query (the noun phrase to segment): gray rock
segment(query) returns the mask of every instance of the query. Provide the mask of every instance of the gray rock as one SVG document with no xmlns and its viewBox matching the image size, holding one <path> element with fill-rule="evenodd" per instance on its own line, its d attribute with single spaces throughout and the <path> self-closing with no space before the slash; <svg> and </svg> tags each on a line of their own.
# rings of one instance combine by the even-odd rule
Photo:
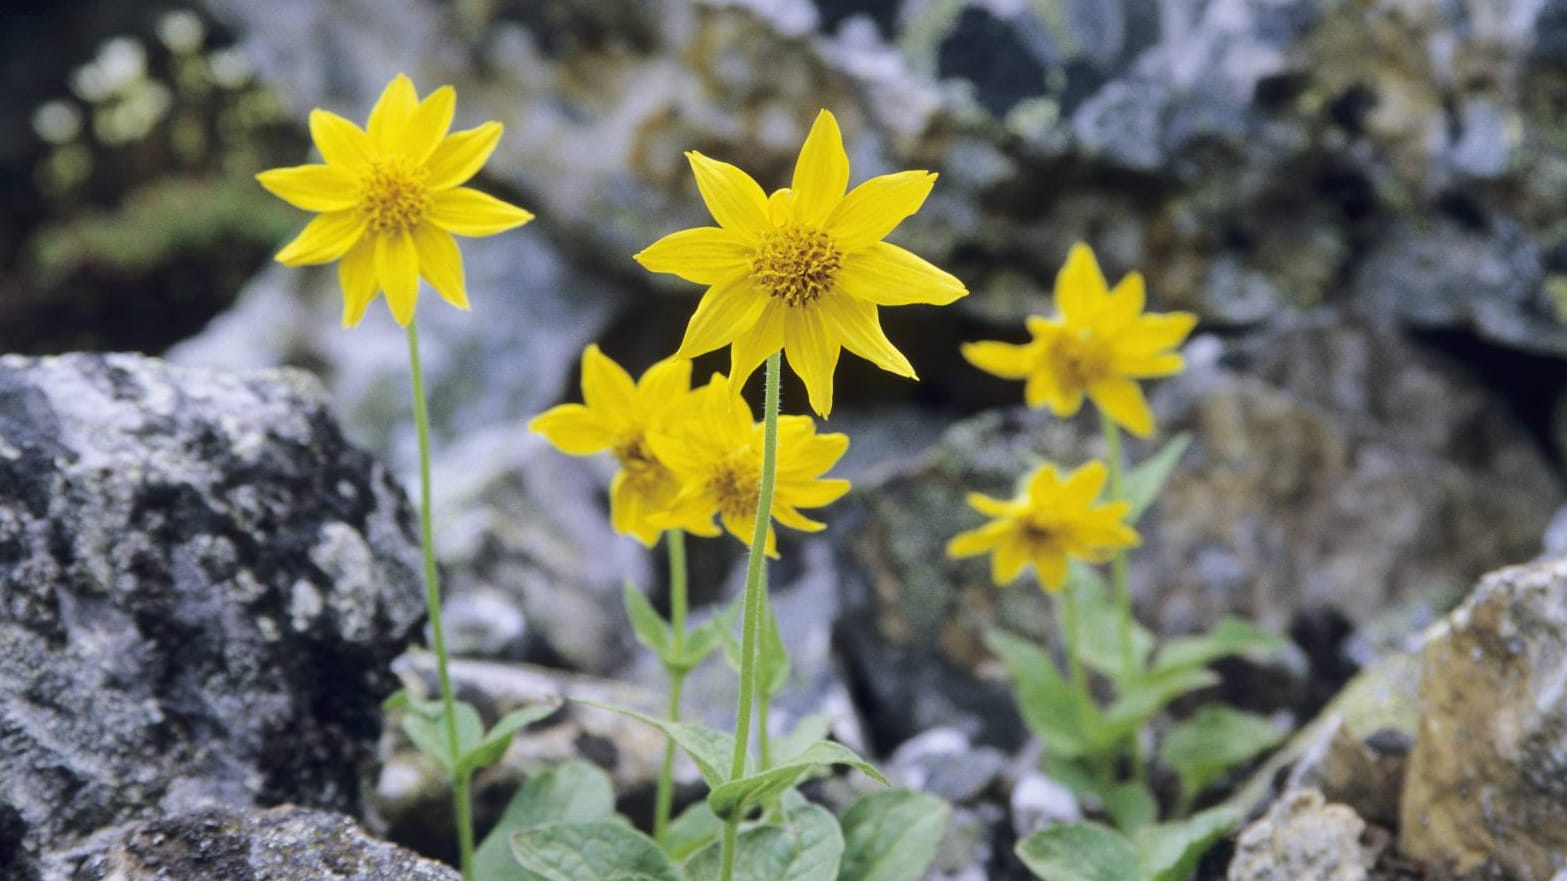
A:
<svg viewBox="0 0 1567 881">
<path fill-rule="evenodd" d="M 87 845 L 58 860 L 50 877 L 65 881 L 96 881 L 110 877 L 119 881 L 206 881 L 210 879 L 265 881 L 458 881 L 457 871 L 368 836 L 345 816 L 287 805 L 269 810 L 214 806 L 194 811 L 119 826 L 94 837 Z"/>
<path fill-rule="evenodd" d="M 1 876 L 28 879 L 41 852 L 68 846 L 99 828 L 216 802 L 244 805 L 283 802 L 357 813 L 380 724 L 379 702 L 395 685 L 387 664 L 407 645 L 424 613 L 410 511 L 395 484 L 369 455 L 344 441 L 315 381 L 292 370 L 241 374 L 177 367 L 127 354 L 0 360 L 0 734 Z"/>
<path fill-rule="evenodd" d="M 1019 778 L 1011 793 L 1009 805 L 1013 832 L 1019 840 L 1053 825 L 1076 822 L 1083 819 L 1081 806 L 1070 788 L 1035 769 L 1030 769 Z"/>
<path fill-rule="evenodd" d="M 904 742 L 891 757 L 886 766 L 891 777 L 904 787 L 934 794 L 952 803 L 965 803 L 979 799 L 999 780 L 1008 763 L 1007 755 L 991 747 L 975 747 L 962 732 L 952 728 L 932 728 Z"/>
<path fill-rule="evenodd" d="M 1482 579 L 1469 599 L 1434 630 L 1421 654 L 1421 697 L 1424 708 L 1404 787 L 1400 846 L 1406 853 L 1442 868 L 1469 875 L 1500 871 L 1519 881 L 1547 881 L 1567 867 L 1567 562 L 1557 560 L 1500 570 Z"/>
<path fill-rule="evenodd" d="M 1227 876 L 1230 881 L 1365 881 L 1376 857 L 1361 846 L 1361 837 L 1366 828 L 1364 821 L 1345 805 L 1326 803 L 1321 793 L 1311 788 L 1289 791 L 1261 818 L 1240 833 Z"/>
</svg>

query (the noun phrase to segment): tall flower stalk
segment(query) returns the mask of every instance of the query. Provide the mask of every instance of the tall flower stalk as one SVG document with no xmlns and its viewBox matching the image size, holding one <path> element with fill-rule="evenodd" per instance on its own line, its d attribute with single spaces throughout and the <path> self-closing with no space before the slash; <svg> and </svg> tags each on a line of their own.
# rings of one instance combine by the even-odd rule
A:
<svg viewBox="0 0 1567 881">
<path fill-rule="evenodd" d="M 671 651 L 674 656 L 684 658 L 686 651 L 686 622 L 688 610 L 688 581 L 685 548 L 685 532 L 679 528 L 668 530 L 665 534 L 669 562 L 670 580 L 670 607 Z M 667 829 L 672 809 L 674 784 L 674 765 L 677 745 L 672 737 L 666 737 L 666 744 L 656 791 L 653 828 L 654 838 L 661 846 L 667 844 Z M 684 681 L 689 672 L 685 666 L 666 664 L 665 668 L 670 680 L 667 715 L 672 724 L 681 720 Z"/>
</svg>

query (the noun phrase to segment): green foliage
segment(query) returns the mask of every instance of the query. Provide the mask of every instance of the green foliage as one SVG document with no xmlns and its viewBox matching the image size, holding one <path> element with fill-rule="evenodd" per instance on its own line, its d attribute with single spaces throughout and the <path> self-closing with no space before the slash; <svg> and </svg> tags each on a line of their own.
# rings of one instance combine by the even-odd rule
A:
<svg viewBox="0 0 1567 881">
<path fill-rule="evenodd" d="M 716 787 L 726 782 L 734 747 L 733 735 L 695 723 L 678 723 L 656 718 L 632 709 L 578 698 L 577 702 L 624 715 L 659 729 L 672 739 L 693 761 L 709 787 Z"/>
<path fill-rule="evenodd" d="M 547 824 L 579 824 L 613 819 L 615 811 L 615 800 L 612 783 L 604 773 L 596 767 L 577 760 L 572 760 L 532 776 L 513 798 L 492 830 L 478 848 L 474 861 L 475 881 L 527 881 L 528 874 L 511 855 L 511 838 L 516 833 Z"/>
<path fill-rule="evenodd" d="M 924 876 L 933 860 L 951 809 L 944 801 L 931 795 L 903 790 L 891 790 L 867 795 L 851 806 L 839 819 L 846 845 L 836 881 L 917 881 Z"/>
<path fill-rule="evenodd" d="M 1119 614 L 1109 587 L 1096 569 L 1075 561 L 1070 566 L 1064 590 L 1072 590 L 1077 599 L 1081 623 L 1080 658 L 1090 669 L 1114 681 L 1121 679 L 1123 675 Z M 1143 669 L 1155 643 L 1154 634 L 1134 621 L 1131 627 L 1134 665 L 1139 670 Z"/>
<path fill-rule="evenodd" d="M 672 821 L 667 831 L 665 848 L 671 859 L 683 862 L 703 847 L 717 839 L 724 824 L 703 800 L 694 803 Z"/>
<path fill-rule="evenodd" d="M 1194 716 L 1174 727 L 1165 738 L 1160 753 L 1161 760 L 1177 774 L 1181 782 L 1183 803 L 1193 801 L 1201 792 L 1231 769 L 1278 745 L 1284 737 L 1284 732 L 1265 718 L 1223 706 L 1208 705 L 1202 708 Z"/>
<path fill-rule="evenodd" d="M 1285 644 L 1283 639 L 1241 619 L 1226 616 L 1209 634 L 1177 638 L 1165 644 L 1154 658 L 1153 670 L 1200 667 L 1224 657 L 1243 655 L 1269 655 L 1281 651 Z"/>
<path fill-rule="evenodd" d="M 735 862 L 734 881 L 835 881 L 846 843 L 837 820 L 826 809 L 802 801 L 786 809 L 781 822 L 756 825 L 739 833 Z M 720 846 L 716 841 L 699 852 L 686 863 L 686 873 L 690 881 L 717 881 L 720 877 Z"/>
<path fill-rule="evenodd" d="M 1128 472 L 1123 483 L 1123 498 L 1131 503 L 1131 510 L 1127 519 L 1134 526 L 1156 499 L 1177 464 L 1191 443 L 1191 435 L 1183 433 L 1171 439 L 1158 452 Z"/>
<path fill-rule="evenodd" d="M 466 702 L 454 702 L 457 742 L 455 764 L 442 702 L 416 699 L 400 690 L 382 704 L 385 711 L 402 710 L 401 726 L 415 747 L 434 761 L 452 780 L 495 763 L 505 752 L 517 731 L 554 713 L 561 705 L 556 701 L 521 707 L 503 716 L 486 732 L 478 711 Z"/>
<path fill-rule="evenodd" d="M 652 839 L 622 823 L 613 821 L 596 821 L 584 823 L 553 823 L 513 833 L 510 843 L 513 856 L 523 870 L 526 881 L 686 881 L 681 873 Z"/>
<path fill-rule="evenodd" d="M 1213 809 L 1183 821 L 1149 825 L 1140 828 L 1130 837 L 1097 823 L 1077 823 L 1052 826 L 1020 841 L 1014 850 L 1032 873 L 1045 881 L 1184 881 L 1190 876 L 1202 854 L 1234 827 L 1239 818 L 1229 809 Z"/>
<path fill-rule="evenodd" d="M 781 796 L 808 773 L 822 766 L 838 764 L 853 766 L 884 785 L 888 782 L 876 769 L 845 746 L 831 741 L 817 741 L 796 755 L 780 762 L 770 768 L 715 786 L 708 796 L 708 804 L 719 818 L 726 820 L 735 815 L 743 815 L 750 807 L 764 803 Z"/>
<path fill-rule="evenodd" d="M 623 603 L 637 641 L 654 653 L 671 676 L 683 676 L 702 663 L 720 644 L 731 623 L 718 616 L 684 634 L 678 645 L 671 624 L 658 613 L 640 590 L 627 581 L 623 588 Z"/>
</svg>

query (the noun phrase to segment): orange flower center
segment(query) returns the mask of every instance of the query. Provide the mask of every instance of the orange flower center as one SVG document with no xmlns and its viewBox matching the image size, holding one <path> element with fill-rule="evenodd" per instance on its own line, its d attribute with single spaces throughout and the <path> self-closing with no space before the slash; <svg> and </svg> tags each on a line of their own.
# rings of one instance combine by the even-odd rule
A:
<svg viewBox="0 0 1567 881">
<path fill-rule="evenodd" d="M 730 453 L 716 466 L 707 479 L 705 487 L 710 497 L 716 500 L 720 512 L 727 518 L 744 519 L 756 516 L 760 497 L 761 479 L 760 463 L 750 448 L 748 447 Z"/>
<path fill-rule="evenodd" d="M 423 219 L 431 204 L 430 194 L 425 184 L 427 172 L 423 165 L 413 163 L 400 155 L 372 158 L 370 168 L 361 179 L 358 209 L 365 217 L 370 231 L 376 233 L 410 231 Z"/>
<path fill-rule="evenodd" d="M 1089 330 L 1064 328 L 1046 341 L 1040 354 L 1043 369 L 1058 377 L 1061 384 L 1067 388 L 1081 388 L 1111 376 L 1111 352 L 1109 347 Z"/>
<path fill-rule="evenodd" d="M 791 307 L 804 306 L 817 300 L 831 289 L 834 276 L 842 264 L 842 254 L 833 239 L 823 230 L 799 226 L 788 226 L 774 231 L 766 237 L 756 251 L 752 263 L 752 279 L 765 291 Z"/>
</svg>

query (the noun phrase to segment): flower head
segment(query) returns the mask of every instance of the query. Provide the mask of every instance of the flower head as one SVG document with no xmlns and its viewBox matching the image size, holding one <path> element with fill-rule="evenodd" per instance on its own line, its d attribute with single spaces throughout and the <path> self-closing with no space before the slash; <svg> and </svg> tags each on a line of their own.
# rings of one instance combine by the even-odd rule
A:
<svg viewBox="0 0 1567 881">
<path fill-rule="evenodd" d="M 630 535 L 651 548 L 672 518 L 700 534 L 717 535 L 717 529 L 711 526 L 711 516 L 700 510 L 680 510 L 675 501 L 681 487 L 677 478 L 653 452 L 649 442 L 649 431 L 665 425 L 695 404 L 690 384 L 691 365 L 688 360 L 671 358 L 653 365 L 635 383 L 624 369 L 602 353 L 596 345 L 588 345 L 582 357 L 582 391 L 585 404 L 561 404 L 535 417 L 528 426 L 562 451 L 572 455 L 588 455 L 611 450 L 621 464 L 610 489 L 612 527 L 620 533 Z"/>
<path fill-rule="evenodd" d="M 340 116 L 318 108 L 310 114 L 311 136 L 326 163 L 267 170 L 256 177 L 265 188 L 294 206 L 319 213 L 275 258 L 290 267 L 339 261 L 339 279 L 345 298 L 343 324 L 354 327 L 378 292 L 384 291 L 395 321 L 406 326 L 413 320 L 421 275 L 446 300 L 462 310 L 468 308 L 461 254 L 452 235 L 488 236 L 531 221 L 531 213 L 463 185 L 478 172 L 497 144 L 503 129 L 497 121 L 448 135 L 455 108 L 455 90 L 444 85 L 420 101 L 410 80 L 400 73 L 384 90 L 370 114 L 367 131 Z"/>
<path fill-rule="evenodd" d="M 666 236 L 635 256 L 644 267 L 709 286 L 688 326 L 677 355 L 690 358 L 731 344 L 731 379 L 741 385 L 764 359 L 781 349 L 806 386 L 812 408 L 824 418 L 831 412 L 834 370 L 842 347 L 898 375 L 915 378 L 913 368 L 882 332 L 877 307 L 922 303 L 946 305 L 968 293 L 959 280 L 906 250 L 882 241 L 900 222 L 920 209 L 937 176 L 926 171 L 907 171 L 871 178 L 846 193 L 850 167 L 835 118 L 825 109 L 818 116 L 798 156 L 791 187 L 767 195 L 751 177 L 737 167 L 688 151 L 700 194 L 719 226 L 688 229 Z"/>
<path fill-rule="evenodd" d="M 1025 397 L 1030 408 L 1048 405 L 1056 416 L 1071 416 L 1080 409 L 1085 393 L 1112 421 L 1141 438 L 1153 435 L 1154 418 L 1136 380 L 1173 375 L 1184 369 L 1184 359 L 1176 351 L 1195 326 L 1197 316 L 1186 312 L 1144 314 L 1145 286 L 1141 273 L 1131 272 L 1110 291 L 1090 248 L 1082 243 L 1074 246 L 1056 281 L 1056 318 L 1030 317 L 1026 323 L 1033 340 L 1020 345 L 989 341 L 964 344 L 963 355 L 972 365 L 1002 378 L 1026 380 Z"/>
<path fill-rule="evenodd" d="M 1065 582 L 1069 557 L 1092 563 L 1104 563 L 1120 550 L 1140 544 L 1139 535 L 1124 520 L 1131 506 L 1127 501 L 1096 503 L 1108 476 L 1105 464 L 1093 460 L 1062 478 L 1054 465 L 1043 465 L 1030 475 L 1023 491 L 1010 501 L 972 492 L 967 499 L 970 506 L 995 519 L 980 527 L 959 534 L 949 542 L 946 553 L 954 559 L 992 553 L 992 578 L 999 587 L 1013 581 L 1029 563 L 1033 565 L 1042 587 L 1051 592 L 1059 590 Z"/>
<path fill-rule="evenodd" d="M 731 382 L 716 373 L 708 385 L 697 391 L 697 407 L 686 411 L 686 417 L 651 435 L 652 450 L 677 475 L 683 487 L 675 503 L 676 517 L 684 518 L 694 510 L 710 525 L 716 513 L 726 529 L 745 544 L 751 543 L 756 525 L 762 479 L 764 425 L 754 421 L 750 408 Z M 848 436 L 841 434 L 817 435 L 814 421 L 808 416 L 780 416 L 778 425 L 777 468 L 771 510 L 772 519 L 789 528 L 810 532 L 820 531 L 825 525 L 802 515 L 799 509 L 824 506 L 840 498 L 851 487 L 847 480 L 822 478 L 848 448 Z M 766 540 L 766 553 L 776 558 L 775 533 L 769 524 Z M 679 524 L 690 530 L 694 521 L 685 518 Z"/>
</svg>

